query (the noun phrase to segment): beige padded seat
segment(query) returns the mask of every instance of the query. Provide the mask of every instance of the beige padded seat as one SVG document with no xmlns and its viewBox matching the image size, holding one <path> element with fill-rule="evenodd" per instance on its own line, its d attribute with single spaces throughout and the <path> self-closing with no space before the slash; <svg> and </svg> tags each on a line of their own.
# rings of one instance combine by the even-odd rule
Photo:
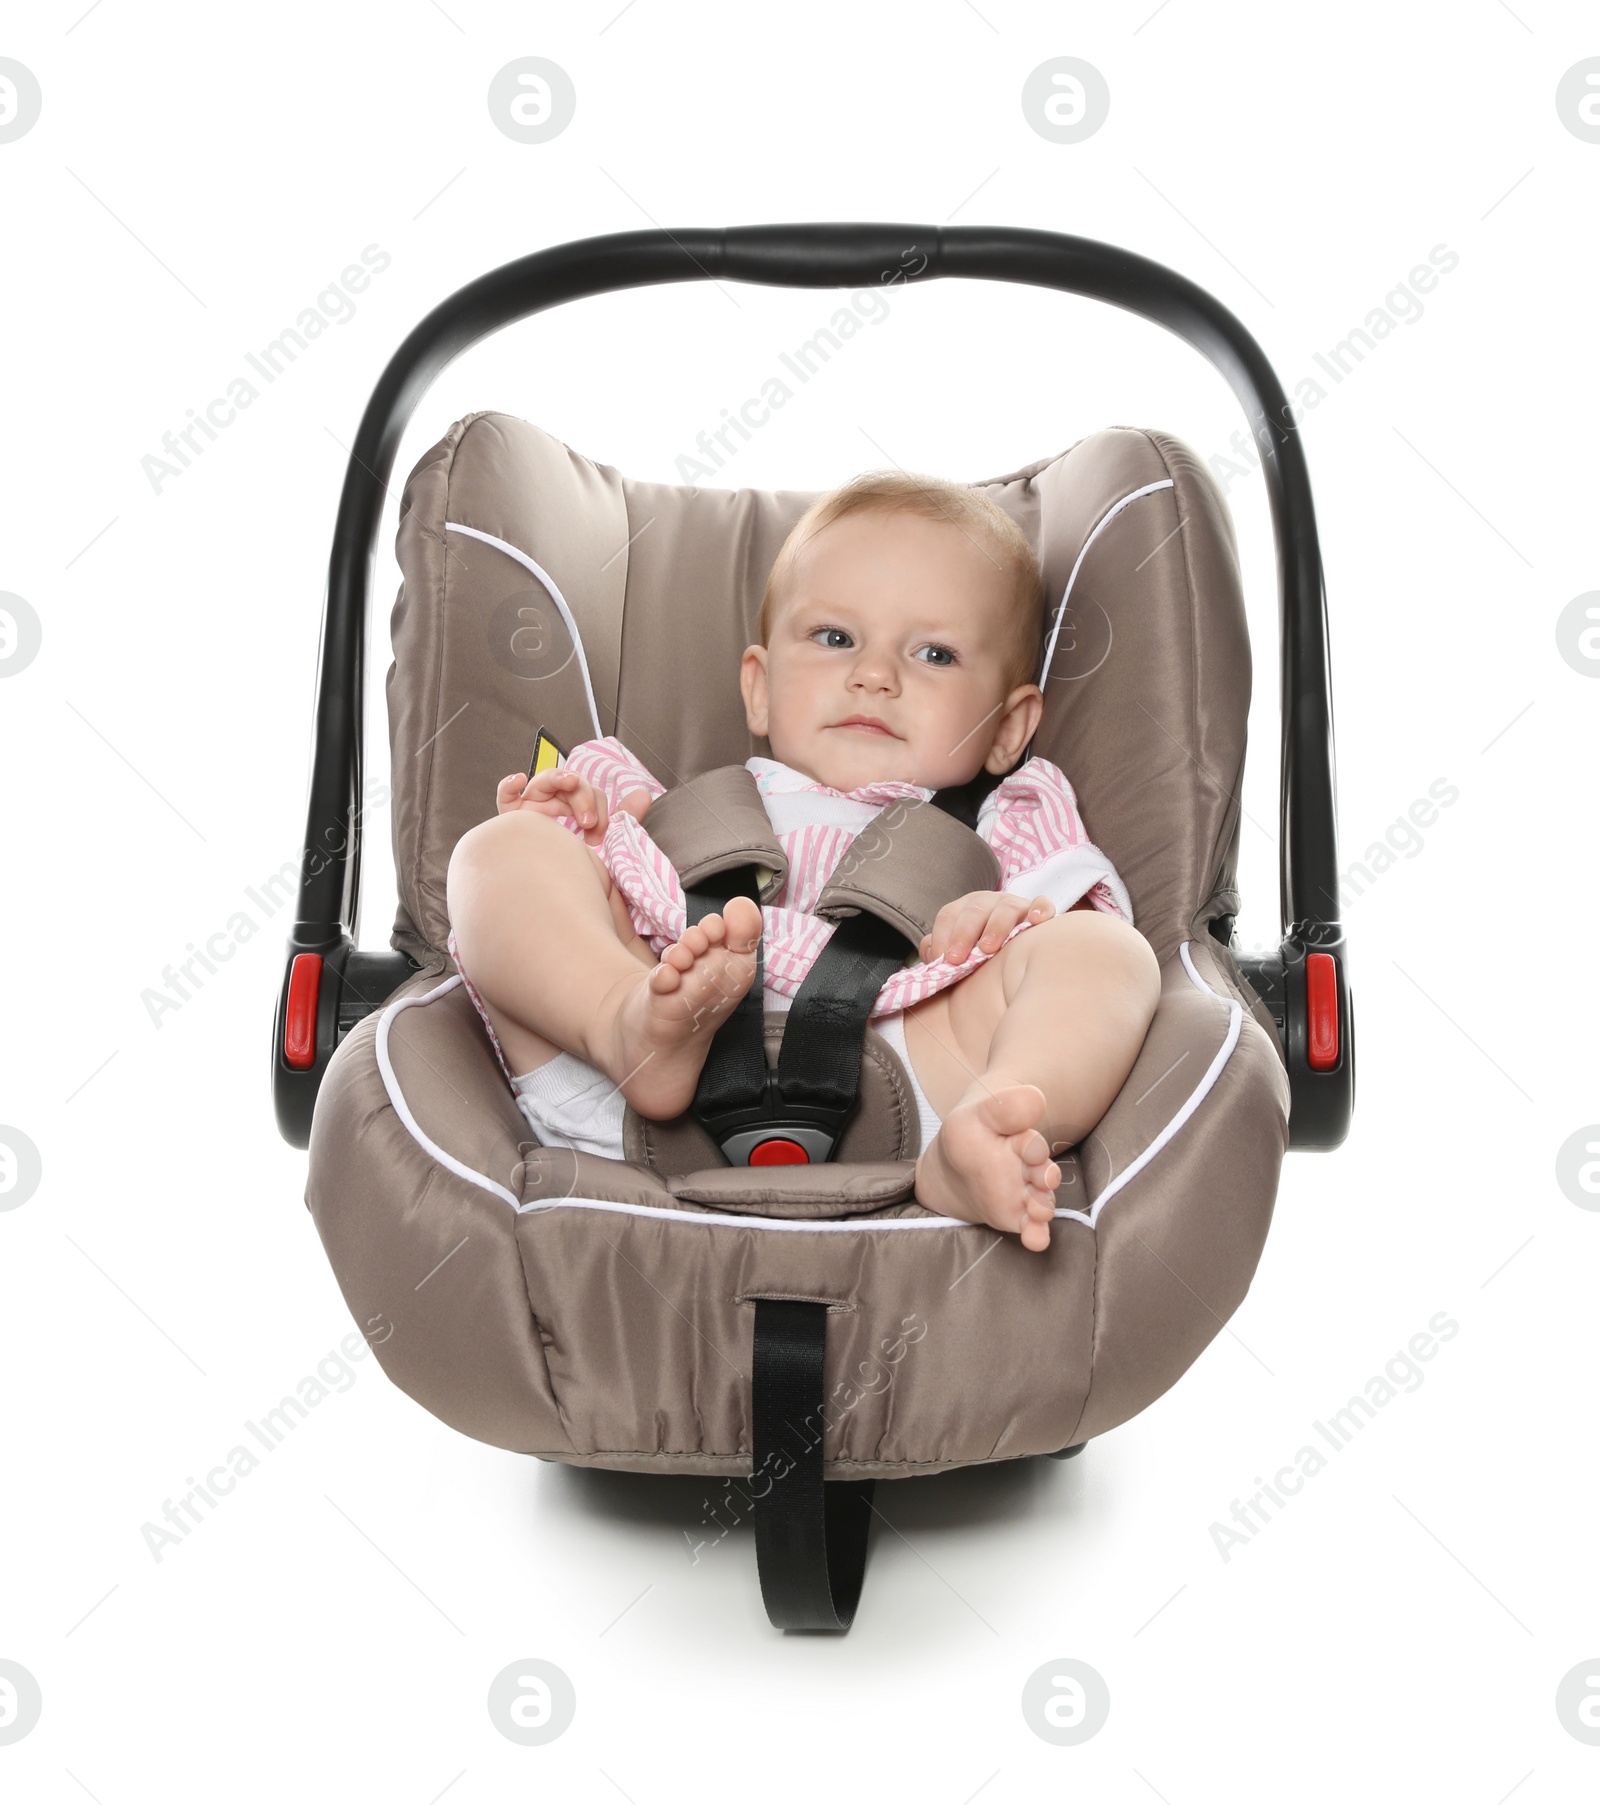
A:
<svg viewBox="0 0 1600 1805">
<path fill-rule="evenodd" d="M 920 1206 L 892 1122 L 907 1100 L 906 1073 L 887 1042 L 868 1036 L 869 1106 L 890 1137 L 862 1138 L 837 1164 L 788 1174 L 597 1159 L 533 1143 L 447 953 L 446 865 L 458 837 L 492 810 L 494 786 L 543 724 L 565 744 L 613 733 L 667 785 L 769 749 L 746 732 L 735 677 L 774 554 L 812 494 L 687 489 L 632 481 L 508 415 L 481 412 L 458 422 L 418 464 L 404 490 L 389 696 L 398 910 L 393 939 L 422 969 L 337 1046 L 315 1101 L 307 1200 L 355 1320 L 394 1324 L 374 1350 L 391 1379 L 444 1420 L 487 1443 L 575 1464 L 658 1472 L 749 1473 L 751 1318 L 756 1297 L 795 1296 L 828 1301 L 826 1471 L 830 1478 L 900 1476 L 1063 1449 L 1121 1424 L 1169 1388 L 1224 1325 L 1249 1286 L 1269 1224 L 1287 1132 L 1289 1085 L 1274 1025 L 1208 927 L 1237 911 L 1234 879 L 1251 667 L 1232 528 L 1216 484 L 1191 450 L 1160 432 L 1118 426 L 979 487 L 1017 520 L 1039 551 L 1058 625 L 1036 750 L 1069 773 L 1092 835 L 1116 863 L 1164 976 L 1159 1012 L 1123 1096 L 1064 1166 L 1052 1247 L 1043 1255 Z"/>
</svg>

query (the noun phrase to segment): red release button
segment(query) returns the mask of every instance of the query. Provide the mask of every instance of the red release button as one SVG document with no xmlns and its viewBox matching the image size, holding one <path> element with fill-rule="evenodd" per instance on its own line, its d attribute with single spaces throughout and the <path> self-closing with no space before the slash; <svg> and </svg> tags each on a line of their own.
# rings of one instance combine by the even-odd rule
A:
<svg viewBox="0 0 1600 1805">
<path fill-rule="evenodd" d="M 1312 952 L 1306 958 L 1307 1021 L 1308 1027 L 1307 1059 L 1312 1070 L 1330 1071 L 1338 1064 L 1340 1052 L 1337 977 L 1334 958 L 1326 953 Z"/>
<path fill-rule="evenodd" d="M 295 1069 L 304 1070 L 314 1066 L 316 1059 L 316 1027 L 323 960 L 321 954 L 298 954 L 292 962 L 285 1016 L 283 1053 L 286 1064 Z"/>
<path fill-rule="evenodd" d="M 809 1156 L 804 1147 L 792 1140 L 779 1137 L 760 1142 L 750 1153 L 748 1163 L 752 1166 L 762 1166 L 809 1163 Z"/>
</svg>

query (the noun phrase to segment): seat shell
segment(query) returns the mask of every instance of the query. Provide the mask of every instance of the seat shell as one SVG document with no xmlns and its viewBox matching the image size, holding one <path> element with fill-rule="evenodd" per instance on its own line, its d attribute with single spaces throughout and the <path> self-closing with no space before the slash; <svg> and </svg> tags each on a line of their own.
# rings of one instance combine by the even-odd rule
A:
<svg viewBox="0 0 1600 1805">
<path fill-rule="evenodd" d="M 418 464 L 404 493 L 389 694 L 399 908 L 392 942 L 422 966 L 383 1010 L 352 1029 L 327 1065 L 312 1120 L 307 1201 L 354 1317 L 394 1326 L 374 1350 L 394 1382 L 452 1426 L 492 1444 L 575 1464 L 664 1472 L 748 1473 L 752 1300 L 788 1295 L 828 1301 L 826 1469 L 830 1477 L 893 1477 L 1058 1450 L 1127 1421 L 1177 1381 L 1244 1298 L 1266 1235 L 1287 1135 L 1289 1088 L 1275 1027 L 1209 926 L 1236 913 L 1235 868 L 1250 666 L 1233 529 L 1202 461 L 1168 434 L 1117 427 L 979 488 L 1014 516 L 1039 551 L 1056 624 L 1037 751 L 1069 773 L 1091 834 L 1116 862 L 1162 970 L 1161 1003 L 1133 1074 L 1104 1120 L 1064 1167 L 1049 1251 L 927 1212 L 909 1194 L 905 1136 L 860 1141 L 873 1157 L 806 1172 L 660 1169 L 537 1147 L 446 954 L 445 868 L 457 839 L 492 809 L 495 783 L 542 724 L 566 744 L 613 732 L 667 784 L 769 749 L 746 732 L 733 678 L 774 555 L 811 493 L 695 490 L 631 481 L 507 415 L 460 420 Z M 905 1109 L 910 1086 L 892 1048 L 868 1036 L 880 1110 Z"/>
</svg>

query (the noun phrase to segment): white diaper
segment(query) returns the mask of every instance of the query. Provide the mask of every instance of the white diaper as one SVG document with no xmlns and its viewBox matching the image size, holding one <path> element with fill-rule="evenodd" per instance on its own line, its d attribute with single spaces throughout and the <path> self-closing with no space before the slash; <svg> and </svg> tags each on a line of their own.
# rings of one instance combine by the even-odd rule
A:
<svg viewBox="0 0 1600 1805">
<path fill-rule="evenodd" d="M 938 1134 L 942 1119 L 933 1109 L 918 1082 L 907 1046 L 904 1027 L 904 1010 L 873 1019 L 869 1024 L 897 1053 L 909 1079 L 919 1114 L 921 1129 L 920 1151 L 926 1149 Z"/>
<path fill-rule="evenodd" d="M 520 1108 L 539 1142 L 622 1161 L 625 1101 L 619 1089 L 593 1065 L 565 1051 L 547 1063 L 511 1080 Z M 870 1024 L 898 1054 L 910 1080 L 922 1127 L 919 1151 L 929 1145 L 939 1130 L 941 1118 L 935 1113 L 917 1081 L 905 1040 L 903 1010 L 874 1019 Z"/>
</svg>

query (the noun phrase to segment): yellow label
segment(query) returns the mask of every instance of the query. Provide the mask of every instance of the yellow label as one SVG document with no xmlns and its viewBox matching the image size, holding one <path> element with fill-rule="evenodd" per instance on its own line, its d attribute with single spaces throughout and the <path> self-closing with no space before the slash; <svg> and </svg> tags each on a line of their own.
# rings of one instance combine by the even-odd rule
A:
<svg viewBox="0 0 1600 1805">
<path fill-rule="evenodd" d="M 529 770 L 530 779 L 548 770 L 557 768 L 565 763 L 565 755 L 555 740 L 541 727 L 538 733 L 535 752 Z"/>
</svg>

